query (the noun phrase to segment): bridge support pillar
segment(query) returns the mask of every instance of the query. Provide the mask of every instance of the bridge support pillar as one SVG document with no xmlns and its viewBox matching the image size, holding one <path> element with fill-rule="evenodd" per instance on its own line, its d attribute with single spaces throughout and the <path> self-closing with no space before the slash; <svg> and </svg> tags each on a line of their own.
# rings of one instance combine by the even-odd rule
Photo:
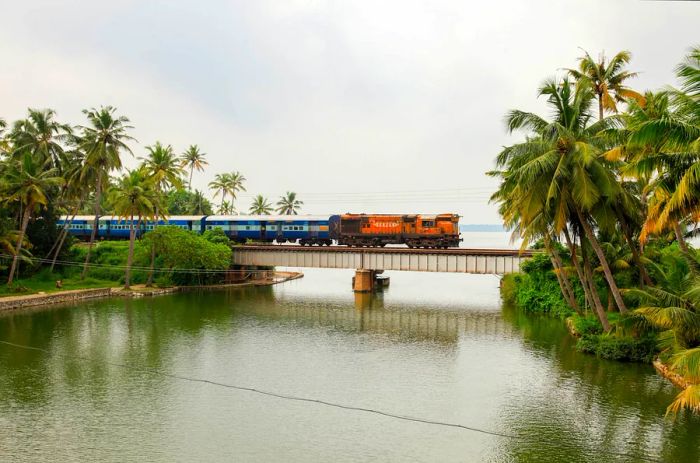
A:
<svg viewBox="0 0 700 463">
<path fill-rule="evenodd" d="M 361 269 L 357 269 L 353 281 L 353 290 L 356 292 L 368 292 L 372 291 L 375 277 L 375 272 L 371 270 Z"/>
</svg>

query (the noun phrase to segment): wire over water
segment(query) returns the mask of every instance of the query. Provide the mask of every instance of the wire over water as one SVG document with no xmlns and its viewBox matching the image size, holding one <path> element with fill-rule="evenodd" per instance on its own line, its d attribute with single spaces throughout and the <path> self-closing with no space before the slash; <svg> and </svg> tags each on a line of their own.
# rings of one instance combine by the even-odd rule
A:
<svg viewBox="0 0 700 463">
<path fill-rule="evenodd" d="M 528 436 L 521 436 L 469 426 L 457 423 L 446 422 L 396 414 L 376 409 L 343 404 L 317 399 L 273 392 L 257 388 L 226 383 L 211 380 L 168 373 L 149 368 L 145 368 L 116 362 L 104 361 L 104 364 L 157 376 L 167 377 L 184 381 L 208 384 L 214 386 L 249 392 L 280 399 L 321 405 L 341 409 L 369 413 L 399 420 L 418 423 L 459 429 L 499 437 L 517 440 L 526 440 Z M 69 359 L 91 360 L 88 356 L 68 355 L 52 352 L 46 349 L 13 343 L 8 341 L 0 340 L 0 344 L 27 350 L 32 350 L 55 355 Z M 601 455 L 610 455 L 657 463 L 663 462 L 656 458 L 600 449 L 597 451 Z M 551 442 L 552 446 L 561 446 L 561 443 Z"/>
</svg>

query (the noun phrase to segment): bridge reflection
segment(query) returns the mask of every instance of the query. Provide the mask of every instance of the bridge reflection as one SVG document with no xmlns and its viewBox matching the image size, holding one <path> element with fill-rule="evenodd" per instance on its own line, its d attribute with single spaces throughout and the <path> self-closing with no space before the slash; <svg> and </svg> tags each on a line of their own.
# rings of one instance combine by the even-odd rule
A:
<svg viewBox="0 0 700 463">
<path fill-rule="evenodd" d="M 402 303 L 397 306 L 386 304 L 381 293 L 354 293 L 354 303 L 348 303 L 347 299 L 335 300 L 311 299 L 307 297 L 276 297 L 272 294 L 268 295 L 270 303 L 249 305 L 242 311 L 261 319 L 272 319 L 280 321 L 291 321 L 301 325 L 327 327 L 344 331 L 366 332 L 387 334 L 401 339 L 415 341 L 427 340 L 452 343 L 463 337 L 510 337 L 515 331 L 512 324 L 506 323 L 498 311 L 484 311 L 466 310 L 451 306 L 430 308 L 423 306 L 413 306 Z"/>
</svg>

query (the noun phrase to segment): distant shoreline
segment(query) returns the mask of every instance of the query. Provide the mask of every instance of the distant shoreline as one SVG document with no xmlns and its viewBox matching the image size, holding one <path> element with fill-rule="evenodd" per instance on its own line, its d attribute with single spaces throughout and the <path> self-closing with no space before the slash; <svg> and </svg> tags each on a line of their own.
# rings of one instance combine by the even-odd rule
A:
<svg viewBox="0 0 700 463">
<path fill-rule="evenodd" d="M 499 224 L 463 224 L 459 226 L 460 232 L 506 232 L 503 226 Z"/>
</svg>

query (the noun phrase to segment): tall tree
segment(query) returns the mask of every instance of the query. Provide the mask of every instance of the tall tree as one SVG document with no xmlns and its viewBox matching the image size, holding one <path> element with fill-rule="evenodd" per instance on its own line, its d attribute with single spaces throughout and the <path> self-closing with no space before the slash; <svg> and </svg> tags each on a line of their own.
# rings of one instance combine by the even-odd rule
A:
<svg viewBox="0 0 700 463">
<path fill-rule="evenodd" d="M 214 190 L 214 198 L 221 194 L 221 202 L 220 207 L 223 206 L 227 192 L 227 188 L 228 174 L 216 174 L 214 180 L 208 183 L 210 189 Z"/>
<path fill-rule="evenodd" d="M 581 239 L 587 240 L 598 258 L 611 291 L 620 310 L 625 313 L 626 307 L 609 265 L 594 231 L 594 227 L 610 227 L 610 209 L 620 197 L 620 187 L 613 172 L 604 165 L 603 149 L 596 135 L 612 123 L 605 119 L 589 125 L 591 119 L 590 110 L 594 95 L 590 86 L 580 82 L 576 85 L 565 79 L 545 81 L 538 94 L 546 97 L 553 114 L 552 120 L 548 121 L 532 113 L 516 110 L 510 112 L 506 120 L 509 130 L 525 130 L 529 136 L 524 142 L 505 148 L 497 159 L 497 166 L 503 169 L 490 174 L 503 178 L 501 185 L 493 199 L 501 204 L 500 210 L 507 224 L 517 223 L 520 229 L 525 231 L 537 224 L 542 214 L 551 225 L 554 236 L 559 236 L 571 222 L 581 232 Z M 582 285 L 595 289 L 588 281 L 582 281 Z M 586 280 L 590 279 L 583 271 L 580 275 Z"/>
<path fill-rule="evenodd" d="M 275 204 L 279 207 L 277 207 L 277 213 L 284 215 L 298 215 L 298 212 L 303 204 L 303 202 L 297 199 L 295 192 L 291 192 L 287 191 L 285 195 L 280 197 L 279 201 Z"/>
<path fill-rule="evenodd" d="M 131 268 L 133 263 L 134 245 L 136 234 L 136 224 L 143 220 L 156 219 L 156 211 L 159 206 L 160 197 L 155 188 L 155 183 L 148 172 L 141 168 L 126 173 L 111 191 L 116 215 L 129 220 L 129 246 L 125 276 L 125 289 L 131 289 Z"/>
<path fill-rule="evenodd" d="M 72 133 L 71 127 L 60 123 L 55 120 L 56 111 L 49 109 L 41 110 L 29 109 L 27 119 L 16 121 L 10 135 L 13 140 L 13 153 L 20 158 L 25 153 L 30 153 L 37 162 L 48 167 L 57 169 L 60 174 L 66 163 L 66 159 L 64 147 Z"/>
<path fill-rule="evenodd" d="M 594 91 L 598 101 L 599 120 L 603 119 L 605 111 L 618 113 L 617 104 L 631 98 L 643 101 L 642 95 L 624 85 L 626 81 L 637 76 L 637 73 L 631 72 L 624 69 L 631 59 L 631 53 L 627 51 L 620 51 L 607 63 L 605 54 L 601 52 L 597 61 L 592 58 L 588 52 L 584 52 L 584 56 L 579 59 L 579 70 L 569 69 L 569 73 L 578 81 L 590 86 Z"/>
<path fill-rule="evenodd" d="M 263 195 L 258 194 L 254 199 L 249 209 L 249 213 L 257 215 L 269 215 L 273 211 L 273 207 Z"/>
<path fill-rule="evenodd" d="M 126 142 L 136 140 L 128 135 L 128 130 L 133 128 L 129 124 L 129 119 L 123 116 L 116 116 L 116 108 L 109 106 L 98 109 L 82 110 L 88 120 L 89 126 L 80 126 L 81 134 L 81 142 L 79 148 L 85 155 L 85 163 L 87 167 L 84 180 L 95 178 L 94 199 L 94 220 L 82 275 L 82 279 L 87 275 L 92 249 L 99 225 L 100 205 L 105 181 L 112 171 L 122 169 L 121 155 L 124 151 L 133 154 Z"/>
<path fill-rule="evenodd" d="M 189 168 L 190 172 L 188 186 L 188 190 L 191 191 L 192 187 L 192 181 L 193 173 L 195 169 L 200 172 L 204 170 L 204 166 L 208 165 L 206 158 L 206 153 L 201 152 L 197 144 L 193 145 L 190 145 L 186 151 L 180 157 L 181 164 L 183 168 Z"/>
<path fill-rule="evenodd" d="M 227 194 L 231 196 L 231 207 L 235 210 L 235 201 L 237 197 L 237 193 L 240 191 L 246 191 L 243 183 L 247 180 L 239 171 L 234 171 L 226 175 L 225 179 L 225 189 Z"/>
<path fill-rule="evenodd" d="M 36 161 L 30 153 L 25 153 L 20 160 L 11 162 L 4 176 L 2 187 L 3 195 L 7 203 L 19 202 L 23 208 L 21 225 L 14 251 L 7 284 L 12 284 L 30 218 L 35 211 L 48 203 L 48 196 L 50 191 L 57 188 L 63 183 L 63 179 L 57 175 L 56 168 L 44 169 L 42 165 Z"/>
<path fill-rule="evenodd" d="M 158 195 L 160 203 L 164 203 L 163 194 L 170 187 L 181 188 L 184 171 L 181 166 L 180 161 L 174 154 L 171 145 L 162 145 L 158 140 L 154 145 L 146 147 L 148 154 L 145 158 L 142 158 L 144 171 L 150 176 L 156 195 Z M 152 247 L 151 254 L 150 269 L 147 282 L 147 286 L 152 286 L 156 254 L 155 247 Z M 165 213 L 156 206 L 154 213 L 156 218 L 163 216 Z"/>
</svg>

